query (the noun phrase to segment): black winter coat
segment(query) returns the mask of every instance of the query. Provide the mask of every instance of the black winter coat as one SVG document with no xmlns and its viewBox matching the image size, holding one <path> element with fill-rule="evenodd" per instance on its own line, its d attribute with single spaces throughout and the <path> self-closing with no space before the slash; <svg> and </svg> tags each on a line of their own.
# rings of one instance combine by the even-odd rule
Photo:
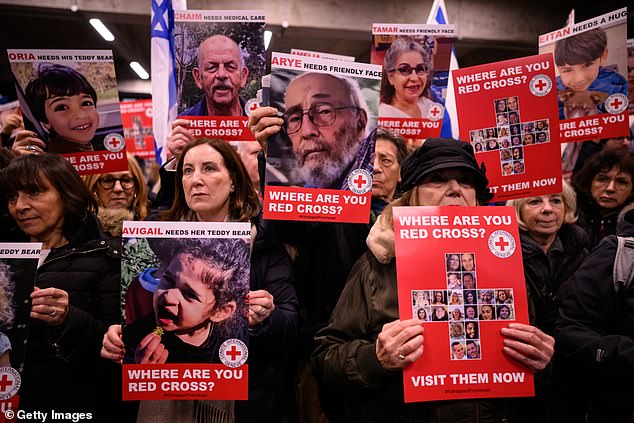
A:
<svg viewBox="0 0 634 423">
<path fill-rule="evenodd" d="M 293 344 L 296 340 L 299 323 L 299 306 L 293 283 L 293 277 L 290 259 L 283 246 L 260 219 L 255 222 L 258 231 L 253 247 L 251 262 L 250 290 L 266 290 L 273 296 L 275 308 L 268 318 L 257 327 L 249 329 L 249 401 L 236 401 L 236 422 L 264 421 L 269 422 L 282 421 L 289 411 L 289 399 L 292 395 L 291 388 L 291 373 L 294 369 L 288 359 L 290 352 L 289 344 Z"/>
<path fill-rule="evenodd" d="M 562 353 L 569 377 L 571 397 L 576 403 L 569 407 L 571 414 L 567 420 L 571 422 L 584 422 L 586 409 L 588 413 L 588 422 L 629 422 L 634 411 L 634 324 L 634 283 L 617 294 L 613 282 L 613 273 L 617 242 L 616 236 L 605 237 L 589 255 L 570 281 L 570 293 L 562 301 L 555 333 L 557 345 Z M 634 211 L 629 211 L 617 227 L 617 235 L 634 237 Z"/>
<path fill-rule="evenodd" d="M 94 420 L 102 421 L 100 412 L 113 405 L 114 394 L 99 391 L 102 387 L 111 383 L 114 366 L 99 357 L 103 336 L 109 325 L 120 322 L 120 246 L 118 242 L 104 235 L 94 214 L 89 214 L 85 221 L 76 229 L 66 245 L 51 250 L 45 261 L 38 269 L 35 284 L 40 288 L 52 287 L 66 291 L 69 296 L 69 311 L 65 322 L 59 326 L 50 326 L 39 320 L 32 319 L 28 337 L 20 404 L 20 408 L 30 410 L 49 410 L 79 412 L 91 412 Z"/>
<path fill-rule="evenodd" d="M 555 322 L 558 316 L 558 309 L 560 300 L 563 294 L 564 284 L 581 264 L 588 253 L 586 248 L 588 240 L 587 234 L 578 226 L 565 224 L 559 230 L 556 239 L 546 255 L 542 249 L 530 236 L 527 232 L 521 231 L 520 235 L 524 270 L 529 306 L 530 323 L 552 336 L 554 332 Z"/>
</svg>

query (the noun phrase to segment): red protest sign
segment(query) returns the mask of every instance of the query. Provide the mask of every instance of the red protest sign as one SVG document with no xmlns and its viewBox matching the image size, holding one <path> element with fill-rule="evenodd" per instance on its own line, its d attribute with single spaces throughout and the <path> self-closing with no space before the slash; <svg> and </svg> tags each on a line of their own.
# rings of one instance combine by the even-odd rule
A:
<svg viewBox="0 0 634 423">
<path fill-rule="evenodd" d="M 127 152 L 144 159 L 151 158 L 155 158 L 155 154 L 152 121 L 152 99 L 143 99 L 145 100 L 126 101 L 120 103 L 121 116 Z"/>
<path fill-rule="evenodd" d="M 461 139 L 472 143 L 478 162 L 485 164 L 490 187 L 495 196 L 493 201 L 504 201 L 510 199 L 560 192 L 562 179 L 557 107 L 557 92 L 554 86 L 554 65 L 551 55 L 540 55 L 460 69 L 453 72 L 453 77 Z"/>
<path fill-rule="evenodd" d="M 394 211 L 394 223 L 400 319 L 417 317 L 424 321 L 424 352 L 422 357 L 403 371 L 405 402 L 498 397 L 533 396 L 533 374 L 502 353 L 504 345 L 500 330 L 511 322 L 528 323 L 527 301 L 519 237 L 514 209 L 507 207 L 396 207 Z M 421 277 L 420 269 L 425 269 L 425 278 Z"/>
<path fill-rule="evenodd" d="M 627 8 L 622 8 L 539 36 L 539 53 L 554 54 L 560 123 L 559 127 L 561 142 L 576 142 L 594 139 L 626 137 L 629 133 L 628 112 L 628 77 L 627 52 L 625 48 L 627 29 Z"/>
<path fill-rule="evenodd" d="M 248 365 L 233 369 L 220 364 L 189 364 L 163 364 L 159 365 L 147 364 L 131 364 L 123 367 L 123 400 L 177 400 L 248 399 L 248 389 L 247 385 Z"/>
<path fill-rule="evenodd" d="M 350 191 L 327 189 L 294 188 L 278 186 L 266 186 L 265 191 L 264 213 L 266 218 L 285 220 L 303 220 L 349 222 L 367 223 L 369 219 L 368 209 L 371 199 L 371 191 L 364 194 L 356 194 Z M 371 185 L 371 178 L 360 172 L 353 184 L 364 186 Z"/>
<path fill-rule="evenodd" d="M 189 130 L 195 138 L 203 137 L 208 138 L 219 138 L 226 141 L 255 141 L 254 134 L 248 129 L 248 117 L 220 117 L 190 116 L 181 116 L 180 118 L 190 120 Z"/>
<path fill-rule="evenodd" d="M 440 135 L 444 111 L 445 93 L 447 86 L 452 46 L 455 29 L 452 25 L 434 25 L 373 23 L 372 35 L 371 63 L 383 65 L 383 72 L 381 86 L 381 96 L 378 113 L 378 125 L 411 140 L 419 140 Z M 407 56 L 412 59 L 402 59 Z M 411 64 L 405 63 L 414 60 Z"/>
</svg>

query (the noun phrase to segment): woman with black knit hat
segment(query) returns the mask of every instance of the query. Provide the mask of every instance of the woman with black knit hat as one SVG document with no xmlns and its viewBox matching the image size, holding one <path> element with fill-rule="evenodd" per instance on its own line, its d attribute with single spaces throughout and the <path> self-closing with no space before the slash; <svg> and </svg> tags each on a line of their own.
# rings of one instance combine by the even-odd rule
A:
<svg viewBox="0 0 634 423">
<path fill-rule="evenodd" d="M 477 164 L 472 147 L 466 143 L 450 139 L 429 139 L 404 161 L 401 170 L 403 195 L 386 207 L 367 239 L 369 250 L 356 262 L 328 325 L 316 335 L 317 347 L 313 359 L 325 387 L 341 393 L 344 403 L 332 421 L 380 422 L 413 421 L 421 422 L 478 421 L 511 422 L 522 421 L 523 417 L 516 407 L 517 399 L 450 401 L 427 403 L 404 403 L 402 369 L 419 359 L 423 354 L 423 328 L 419 319 L 399 320 L 398 314 L 394 238 L 392 212 L 394 206 L 474 206 L 486 203 L 492 198 L 485 173 Z M 552 358 L 554 339 L 534 327 L 521 324 L 511 324 L 500 332 L 505 338 L 504 353 L 533 372 L 543 370 Z"/>
</svg>

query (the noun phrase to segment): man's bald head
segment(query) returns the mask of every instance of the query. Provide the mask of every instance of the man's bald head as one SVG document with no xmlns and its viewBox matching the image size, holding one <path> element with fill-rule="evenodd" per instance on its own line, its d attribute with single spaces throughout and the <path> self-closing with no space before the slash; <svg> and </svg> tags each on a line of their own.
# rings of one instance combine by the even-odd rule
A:
<svg viewBox="0 0 634 423">
<path fill-rule="evenodd" d="M 247 84 L 248 70 L 245 66 L 239 46 L 231 39 L 223 35 L 213 35 L 202 42 L 199 47 L 198 56 L 198 66 L 193 69 L 192 73 L 197 86 L 205 93 L 208 114 L 212 116 L 219 115 L 240 116 L 242 112 L 239 99 L 239 90 Z"/>
</svg>

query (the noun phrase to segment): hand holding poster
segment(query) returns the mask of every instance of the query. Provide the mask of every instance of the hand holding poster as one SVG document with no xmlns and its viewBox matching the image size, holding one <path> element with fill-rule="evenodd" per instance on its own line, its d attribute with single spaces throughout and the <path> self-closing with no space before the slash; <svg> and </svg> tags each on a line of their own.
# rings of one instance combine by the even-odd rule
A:
<svg viewBox="0 0 634 423">
<path fill-rule="evenodd" d="M 552 57 L 548 55 L 539 55 L 456 70 L 452 72 L 460 129 L 460 138 L 472 143 L 478 162 L 485 164 L 490 188 L 495 195 L 493 201 L 502 201 L 510 199 L 561 192 L 561 174 L 559 132 L 553 129 L 558 121 L 556 106 L 556 91 L 554 87 L 554 67 Z M 480 113 L 472 112 L 480 109 Z"/>
<path fill-rule="evenodd" d="M 37 266 L 41 248 L 41 243 L 0 243 L 0 410 L 0 422 L 11 420 L 6 413 L 10 410 L 17 413 L 19 402 L 19 393 L 22 386 L 22 373 L 24 369 L 26 346 L 30 323 L 31 301 L 30 295 L 33 291 Z"/>
<path fill-rule="evenodd" d="M 123 330 L 123 341 L 126 347 L 123 369 L 123 400 L 154 399 L 247 399 L 248 359 L 247 309 L 245 297 L 249 290 L 250 266 L 249 257 L 250 223 L 154 222 L 125 222 L 123 227 L 122 286 L 126 324 Z"/>
<path fill-rule="evenodd" d="M 318 59 L 273 52 L 271 80 L 271 106 L 276 107 L 285 121 L 280 132 L 268 140 L 267 165 L 274 172 L 267 172 L 264 205 L 264 219 L 272 219 L 326 221 L 368 223 L 372 182 L 372 173 L 379 85 L 381 71 L 379 66 L 358 63 Z"/>
<path fill-rule="evenodd" d="M 24 149 L 36 152 L 40 150 L 64 155 L 81 174 L 105 173 L 127 170 L 127 164 L 114 65 L 111 50 L 8 50 L 9 60 L 22 110 L 26 129 L 24 136 L 18 135 L 16 143 L 26 142 Z"/>
<path fill-rule="evenodd" d="M 260 11 L 192 11 L 175 11 L 175 56 L 177 71 L 178 115 L 190 119 L 189 129 L 194 137 L 218 138 L 229 141 L 234 140 L 255 140 L 248 128 L 248 115 L 251 109 L 257 107 L 256 93 L 260 86 L 260 82 L 265 69 L 264 26 L 264 13 Z"/>
<path fill-rule="evenodd" d="M 500 332 L 511 322 L 528 324 L 527 301 L 517 223 L 514 209 L 507 207 L 398 207 L 394 208 L 394 224 L 400 319 L 418 318 L 424 322 L 424 355 L 403 371 L 405 402 L 480 398 L 533 396 L 533 374 L 503 353 L 504 339 Z M 425 269 L 425 277 L 421 278 L 420 269 Z"/>
<path fill-rule="evenodd" d="M 626 41 L 627 35 L 627 7 L 539 36 L 539 53 L 553 53 L 557 74 L 556 85 L 559 97 L 560 139 L 564 142 L 586 141 L 584 140 L 627 136 L 629 131 L 628 126 L 628 82 L 626 77 L 627 63 Z"/>
<path fill-rule="evenodd" d="M 371 63 L 383 65 L 383 74 L 381 84 L 381 101 L 379 107 L 379 120 L 378 125 L 406 138 L 419 140 L 440 135 L 444 111 L 445 94 L 447 87 L 452 46 L 455 33 L 453 25 L 423 25 L 374 23 L 373 28 L 373 39 L 371 55 Z"/>
</svg>

